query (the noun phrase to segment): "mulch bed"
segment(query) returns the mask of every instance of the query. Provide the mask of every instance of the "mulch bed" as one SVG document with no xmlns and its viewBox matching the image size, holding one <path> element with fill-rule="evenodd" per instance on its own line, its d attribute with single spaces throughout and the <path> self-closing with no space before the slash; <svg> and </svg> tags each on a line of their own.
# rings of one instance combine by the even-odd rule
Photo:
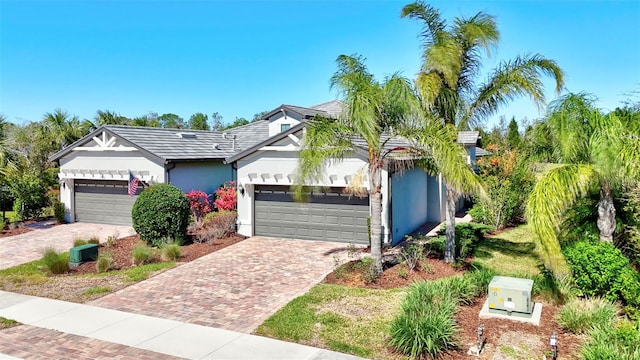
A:
<svg viewBox="0 0 640 360">
<path fill-rule="evenodd" d="M 544 302 L 540 326 L 514 321 L 499 319 L 480 319 L 479 314 L 486 298 L 485 296 L 476 300 L 473 304 L 459 307 L 456 317 L 457 323 L 460 327 L 459 338 L 460 348 L 441 355 L 441 359 L 511 359 L 512 357 L 505 353 L 505 347 L 513 347 L 514 351 L 526 359 L 535 354 L 535 358 L 541 358 L 550 351 L 549 342 L 550 337 L 555 331 L 558 335 L 559 358 L 576 358 L 583 340 L 578 336 L 567 332 L 561 329 L 556 320 L 556 316 L 560 306 Z M 450 276 L 461 275 L 467 270 L 465 265 L 471 263 L 473 259 L 469 259 L 461 266 L 453 266 L 438 258 L 425 258 L 429 266 L 427 271 L 417 266 L 412 273 L 405 264 L 386 264 L 382 275 L 374 282 L 368 282 L 364 267 L 359 266 L 360 260 L 351 261 L 341 266 L 325 277 L 324 282 L 352 287 L 376 289 L 389 289 L 405 287 L 416 281 L 424 280 L 428 281 Z M 486 338 L 486 344 L 480 357 L 471 356 L 467 355 L 467 351 L 477 340 L 477 330 L 480 324 L 484 325 L 484 334 Z M 388 350 L 393 354 L 393 348 Z M 539 298 L 535 300 L 541 302 Z"/>
<path fill-rule="evenodd" d="M 114 270 L 122 269 L 126 269 L 134 266 L 132 262 L 132 251 L 137 245 L 145 243 L 139 238 L 139 234 L 114 240 L 111 244 L 101 244 L 99 250 L 99 254 L 107 252 L 111 254 L 114 261 Z M 181 251 L 181 256 L 177 260 L 178 263 L 189 262 L 206 255 L 244 240 L 244 237 L 236 235 L 231 235 L 215 241 L 211 243 L 191 243 L 180 247 Z M 95 261 L 88 261 L 75 268 L 71 269 L 71 274 L 97 273 Z"/>
<path fill-rule="evenodd" d="M 33 230 L 31 229 L 22 227 L 11 229 L 7 227 L 5 227 L 0 233 L 0 238 L 4 237 L 8 237 L 26 233 L 27 233 Z"/>
</svg>

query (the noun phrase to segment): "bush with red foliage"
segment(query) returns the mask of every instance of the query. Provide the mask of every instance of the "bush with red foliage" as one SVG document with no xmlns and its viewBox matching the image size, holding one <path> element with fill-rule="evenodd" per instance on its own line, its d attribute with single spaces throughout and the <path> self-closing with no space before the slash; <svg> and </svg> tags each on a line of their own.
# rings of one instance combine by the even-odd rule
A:
<svg viewBox="0 0 640 360">
<path fill-rule="evenodd" d="M 211 204 L 210 205 L 209 195 L 202 191 L 193 190 L 186 194 L 189 200 L 190 204 L 190 209 L 192 214 L 196 220 L 202 219 L 206 214 L 212 211 Z"/>
<path fill-rule="evenodd" d="M 236 209 L 237 203 L 237 192 L 235 186 L 235 181 L 228 181 L 221 186 L 215 193 L 216 198 L 214 202 L 216 208 L 220 211 L 224 211 L 226 210 L 231 211 Z"/>
</svg>

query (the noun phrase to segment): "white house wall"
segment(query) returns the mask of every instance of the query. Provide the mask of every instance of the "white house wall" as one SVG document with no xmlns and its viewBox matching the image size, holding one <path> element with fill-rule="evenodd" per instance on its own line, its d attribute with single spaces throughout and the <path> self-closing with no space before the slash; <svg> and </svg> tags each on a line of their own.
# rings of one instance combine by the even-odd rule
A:
<svg viewBox="0 0 640 360">
<path fill-rule="evenodd" d="M 282 111 L 274 115 L 269 118 L 269 137 L 273 136 L 281 132 L 281 125 L 286 124 L 290 125 L 291 128 L 298 124 L 301 120 L 299 116 L 286 111 L 284 112 Z"/>
<path fill-rule="evenodd" d="M 201 190 L 208 194 L 212 194 L 217 189 L 224 183 L 234 179 L 233 169 L 231 165 L 222 164 L 221 162 L 194 162 L 188 163 L 177 163 L 169 172 L 169 182 L 174 185 L 186 193 L 192 190 Z M 167 167 L 171 168 L 172 164 Z"/>
<path fill-rule="evenodd" d="M 405 235 L 410 233 L 415 230 L 428 221 L 428 178 L 430 178 L 422 169 L 414 168 L 406 171 L 393 174 L 391 179 L 392 183 L 391 189 L 392 225 L 392 238 L 394 244 L 404 239 Z"/>
<path fill-rule="evenodd" d="M 164 165 L 156 163 L 143 156 L 140 152 L 114 152 L 110 151 L 98 152 L 94 152 L 74 151 L 60 159 L 60 170 L 92 170 L 115 171 L 113 170 L 125 171 L 130 170 L 134 172 L 148 172 L 148 175 L 153 178 L 153 182 L 164 183 Z M 96 175 L 96 180 L 100 179 L 99 175 Z"/>
<path fill-rule="evenodd" d="M 253 191 L 255 185 L 278 185 L 291 186 L 295 184 L 295 176 L 298 163 L 299 151 L 285 151 L 261 150 L 237 162 L 237 175 L 238 187 L 244 190 L 244 194 L 240 193 L 238 199 L 238 233 L 247 236 L 253 236 Z M 363 159 L 355 156 L 339 161 L 329 162 L 320 181 L 312 183 L 307 183 L 307 185 L 334 187 L 345 187 L 350 180 L 360 170 L 367 172 L 367 162 Z M 389 210 L 387 205 L 388 179 L 386 171 L 383 171 L 382 177 L 383 209 L 382 220 L 384 228 L 383 233 L 388 234 L 388 218 Z M 270 146 L 288 146 L 297 145 L 290 138 L 286 138 Z M 385 236 L 385 243 L 389 237 Z M 299 132 L 296 136 L 302 136 Z"/>
</svg>

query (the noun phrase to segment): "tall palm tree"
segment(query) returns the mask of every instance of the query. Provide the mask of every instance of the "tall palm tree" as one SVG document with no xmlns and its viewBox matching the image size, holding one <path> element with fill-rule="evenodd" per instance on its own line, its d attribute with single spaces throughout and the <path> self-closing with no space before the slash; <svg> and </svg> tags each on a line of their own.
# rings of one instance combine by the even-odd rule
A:
<svg viewBox="0 0 640 360">
<path fill-rule="evenodd" d="M 601 241 L 612 242 L 616 225 L 613 192 L 624 185 L 640 181 L 640 132 L 627 126 L 613 113 L 603 115 L 594 105 L 594 99 L 586 94 L 567 94 L 551 104 L 547 118 L 548 124 L 554 134 L 555 154 L 559 164 L 542 174 L 529 198 L 527 209 L 527 216 L 546 253 L 548 265 L 562 272 L 560 246 L 557 235 L 567 209 L 571 208 L 580 198 L 587 196 L 590 190 L 599 188 L 600 198 L 597 208 L 598 218 L 597 223 Z"/>
<path fill-rule="evenodd" d="M 53 113 L 45 113 L 41 125 L 40 137 L 51 140 L 54 150 L 59 150 L 67 146 L 86 135 L 86 130 L 77 116 L 70 116 L 67 112 L 57 108 Z"/>
<path fill-rule="evenodd" d="M 419 108 L 419 103 L 408 80 L 396 74 L 387 78 L 381 83 L 375 80 L 373 75 L 369 73 L 362 57 L 355 55 L 351 56 L 341 55 L 337 58 L 338 69 L 331 79 L 331 87 L 338 90 L 345 105 L 345 109 L 338 119 L 332 119 L 317 117 L 310 121 L 307 128 L 299 158 L 297 191 L 301 192 L 303 182 L 317 182 L 323 178 L 323 169 L 326 162 L 333 160 L 339 161 L 349 154 L 353 153 L 360 143 L 366 147 L 368 158 L 368 165 L 366 171 L 369 181 L 368 193 L 370 197 L 371 209 L 371 254 L 377 274 L 382 272 L 381 242 L 382 206 L 382 170 L 394 153 L 408 150 L 404 148 L 389 148 L 386 144 L 392 136 L 398 134 L 407 115 Z"/>
<path fill-rule="evenodd" d="M 545 100 L 543 84 L 541 80 L 542 75 L 552 76 L 556 83 L 556 92 L 560 92 L 564 84 L 562 71 L 556 63 L 538 54 L 521 56 L 511 61 L 503 62 L 491 72 L 486 82 L 479 84 L 477 82 L 484 54 L 488 57 L 492 49 L 498 45 L 500 36 L 493 16 L 480 12 L 469 18 L 455 18 L 450 26 L 442 19 L 438 10 L 422 2 L 418 1 L 407 5 L 401 10 L 401 16 L 421 21 L 423 28 L 421 34 L 423 53 L 423 62 L 416 80 L 416 86 L 425 111 L 437 116 L 443 124 L 455 125 L 460 129 L 466 129 L 495 114 L 499 107 L 508 103 L 517 97 L 527 95 L 540 109 L 544 104 Z M 456 179 L 448 178 L 443 174 L 447 189 L 446 213 L 447 241 L 448 246 L 453 246 L 455 242 L 455 203 L 463 189 L 456 186 Z M 450 263 L 455 259 L 449 255 L 444 259 Z"/>
</svg>

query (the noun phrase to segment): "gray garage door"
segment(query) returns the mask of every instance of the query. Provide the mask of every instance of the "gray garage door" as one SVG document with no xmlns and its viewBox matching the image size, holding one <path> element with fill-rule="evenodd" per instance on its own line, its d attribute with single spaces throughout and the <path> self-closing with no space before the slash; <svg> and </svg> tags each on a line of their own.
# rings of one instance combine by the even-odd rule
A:
<svg viewBox="0 0 640 360">
<path fill-rule="evenodd" d="M 115 181 L 105 180 L 101 181 L 79 180 L 75 180 L 75 209 L 76 221 L 82 222 L 97 223 L 131 226 L 132 222 L 131 217 L 131 211 L 137 196 L 128 196 L 128 185 L 127 181 Z M 142 186 L 138 186 L 138 193 L 142 190 Z"/>
<path fill-rule="evenodd" d="M 256 186 L 255 193 L 255 235 L 289 238 L 332 241 L 363 244 L 368 244 L 368 234 L 367 219 L 369 215 L 369 198 L 350 197 L 342 193 L 341 188 L 333 188 L 326 191 L 313 193 L 309 202 L 299 203 L 293 201 L 292 193 L 287 186 Z"/>
</svg>

